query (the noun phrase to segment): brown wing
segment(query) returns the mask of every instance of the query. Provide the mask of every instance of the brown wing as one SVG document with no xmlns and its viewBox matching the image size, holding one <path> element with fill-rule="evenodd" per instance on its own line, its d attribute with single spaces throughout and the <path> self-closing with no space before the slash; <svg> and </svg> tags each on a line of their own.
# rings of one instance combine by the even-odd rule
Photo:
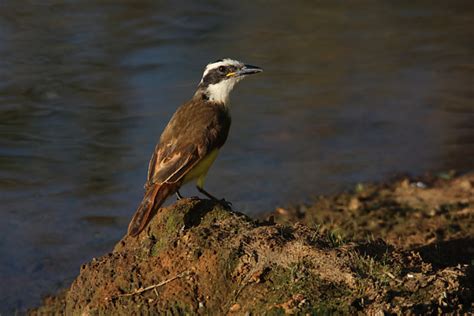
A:
<svg viewBox="0 0 474 316">
<path fill-rule="evenodd" d="M 227 137 L 230 124 L 230 118 L 225 108 L 221 105 L 213 103 L 192 100 L 178 109 L 168 124 L 161 136 L 160 142 L 156 147 L 149 165 L 147 181 L 146 187 L 158 183 L 175 183 L 183 178 L 185 174 L 189 171 L 203 158 L 213 149 L 221 147 L 224 143 Z"/>
<path fill-rule="evenodd" d="M 200 155 L 197 146 L 190 144 L 187 146 L 176 148 L 171 152 L 162 146 L 157 146 L 149 166 L 147 184 L 148 186 L 159 183 L 174 183 L 181 179 L 194 165 L 198 163 L 202 156 L 205 156 L 205 153 Z"/>
</svg>

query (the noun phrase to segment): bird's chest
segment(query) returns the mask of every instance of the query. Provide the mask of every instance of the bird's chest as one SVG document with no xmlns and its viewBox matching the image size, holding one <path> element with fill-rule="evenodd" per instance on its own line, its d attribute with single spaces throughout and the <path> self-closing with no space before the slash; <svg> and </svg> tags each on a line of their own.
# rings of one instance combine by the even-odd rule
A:
<svg viewBox="0 0 474 316">
<path fill-rule="evenodd" d="M 184 183 L 186 183 L 190 181 L 206 175 L 209 169 L 214 162 L 217 157 L 219 151 L 218 149 L 214 149 L 205 157 L 200 161 L 185 175 L 184 179 Z"/>
</svg>

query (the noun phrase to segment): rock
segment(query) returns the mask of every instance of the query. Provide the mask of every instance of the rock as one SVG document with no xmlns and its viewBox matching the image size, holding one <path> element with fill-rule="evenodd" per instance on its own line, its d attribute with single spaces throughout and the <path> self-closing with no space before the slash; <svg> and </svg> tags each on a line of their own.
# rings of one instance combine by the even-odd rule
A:
<svg viewBox="0 0 474 316">
<path fill-rule="evenodd" d="M 241 308 L 240 304 L 236 303 L 237 304 L 233 304 L 229 310 L 229 312 L 233 313 L 237 312 L 241 310 Z"/>
<path fill-rule="evenodd" d="M 352 197 L 349 202 L 348 207 L 349 210 L 354 212 L 355 211 L 356 211 L 360 208 L 361 204 L 358 198 L 356 197 Z"/>
<path fill-rule="evenodd" d="M 418 313 L 427 314 L 440 312 L 466 313 L 471 303 L 469 293 L 473 293 L 471 265 L 466 264 L 454 269 L 447 265 L 459 263 L 454 251 L 463 251 L 464 257 L 473 255 L 467 253 L 473 235 L 461 235 L 472 232 L 472 216 L 451 216 L 472 209 L 472 196 L 467 193 L 452 192 L 443 196 L 443 204 L 449 196 L 466 199 L 463 203 L 453 202 L 443 208 L 443 212 L 432 217 L 416 216 L 421 211 L 399 203 L 399 194 L 419 194 L 426 201 L 428 194 L 438 198 L 437 192 L 445 192 L 442 186 L 397 193 L 396 184 L 394 189 L 365 187 L 364 210 L 360 211 L 362 203 L 356 195 L 318 199 L 317 205 L 308 208 L 304 215 L 297 211 L 294 222 L 308 220 L 308 226 L 301 224 L 276 224 L 272 221 L 257 222 L 242 214 L 227 212 L 220 204 L 208 200 L 184 199 L 166 208 L 162 208 L 144 231 L 136 238 L 125 237 L 117 243 L 113 251 L 82 266 L 77 277 L 68 289 L 56 297 L 49 297 L 41 307 L 28 312 L 33 315 L 92 315 L 115 314 L 123 315 L 156 314 L 223 314 L 230 313 L 255 315 L 285 313 L 292 314 L 373 314 L 377 312 L 396 314 Z M 382 241 L 380 237 L 407 245 L 419 245 L 421 240 L 426 242 L 425 247 L 399 249 Z M 448 240 L 444 245 L 438 240 L 452 232 L 464 237 L 462 246 Z M 447 222 L 451 230 L 443 234 L 433 233 L 433 227 Z M 335 241 L 334 229 L 338 229 L 347 236 L 362 236 L 358 239 L 345 238 Z M 294 215 L 291 207 L 283 217 L 288 221 Z M 453 190 L 447 182 L 445 190 Z M 437 261 L 444 255 L 442 265 Z"/>
</svg>

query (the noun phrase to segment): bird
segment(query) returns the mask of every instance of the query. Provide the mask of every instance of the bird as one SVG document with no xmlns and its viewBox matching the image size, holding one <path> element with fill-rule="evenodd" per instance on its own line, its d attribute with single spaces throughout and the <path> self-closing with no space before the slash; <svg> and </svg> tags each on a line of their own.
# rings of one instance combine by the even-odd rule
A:
<svg viewBox="0 0 474 316">
<path fill-rule="evenodd" d="M 148 224 L 168 197 L 176 193 L 178 200 L 182 198 L 179 190 L 181 186 L 196 179 L 196 187 L 198 191 L 211 199 L 228 204 L 224 199 L 220 200 L 204 189 L 204 182 L 209 169 L 217 157 L 219 150 L 224 144 L 227 138 L 231 123 L 229 96 L 235 85 L 245 77 L 262 72 L 262 68 L 250 65 L 228 58 L 224 58 L 215 61 L 207 65 L 193 97 L 178 108 L 163 131 L 156 146 L 149 164 L 144 196 L 129 224 L 128 231 L 129 236 L 136 237 Z"/>
</svg>

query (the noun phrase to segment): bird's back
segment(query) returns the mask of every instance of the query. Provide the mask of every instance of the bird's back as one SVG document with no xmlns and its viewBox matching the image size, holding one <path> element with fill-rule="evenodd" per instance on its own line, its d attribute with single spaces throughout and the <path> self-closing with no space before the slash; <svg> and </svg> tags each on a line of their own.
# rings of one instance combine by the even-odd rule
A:
<svg viewBox="0 0 474 316">
<path fill-rule="evenodd" d="M 195 97 L 178 108 L 163 132 L 160 138 L 160 144 L 165 145 L 174 142 L 178 142 L 181 144 L 192 143 L 194 144 L 203 142 L 221 147 L 226 142 L 231 121 L 228 109 L 222 104 L 199 99 Z"/>
</svg>

